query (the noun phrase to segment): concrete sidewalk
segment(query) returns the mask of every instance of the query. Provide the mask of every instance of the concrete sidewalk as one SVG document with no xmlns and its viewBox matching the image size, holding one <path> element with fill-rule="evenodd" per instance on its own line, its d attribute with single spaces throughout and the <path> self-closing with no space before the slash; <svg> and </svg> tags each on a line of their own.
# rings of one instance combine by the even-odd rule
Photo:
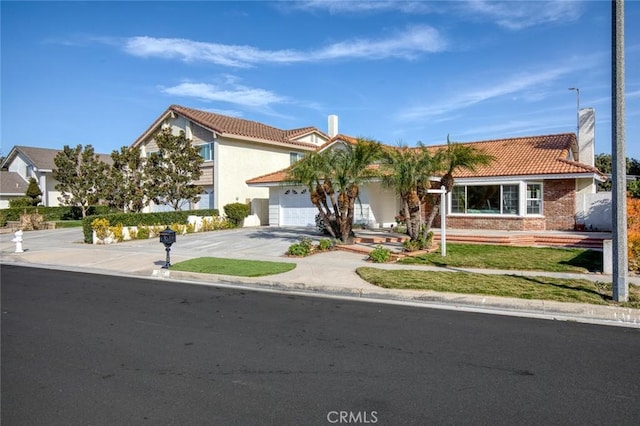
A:
<svg viewBox="0 0 640 426">
<path fill-rule="evenodd" d="M 171 263 L 204 256 L 245 259 L 293 262 L 298 265 L 294 270 L 274 276 L 250 278 L 180 272 L 161 268 L 165 263 L 165 250 L 157 239 L 139 240 L 110 245 L 87 245 L 82 242 L 82 230 L 78 228 L 24 232 L 24 253 L 14 253 L 13 234 L 0 234 L 0 263 L 103 274 L 132 276 L 210 285 L 239 285 L 253 290 L 284 291 L 333 297 L 353 297 L 362 300 L 512 315 L 635 327 L 640 328 L 640 310 L 620 307 L 580 304 L 427 291 L 384 289 L 362 280 L 354 271 L 361 266 L 370 266 L 388 269 L 410 269 L 478 272 L 488 274 L 505 274 L 533 276 L 549 276 L 610 282 L 612 277 L 600 274 L 563 274 L 529 271 L 508 271 L 456 269 L 410 265 L 388 264 L 374 264 L 367 262 L 365 254 L 340 251 L 334 251 L 301 258 L 291 258 L 283 256 L 289 246 L 305 235 L 317 240 L 319 236 L 310 229 L 248 228 L 180 236 L 171 251 Z M 630 277 L 630 282 L 640 285 L 640 277 Z"/>
</svg>

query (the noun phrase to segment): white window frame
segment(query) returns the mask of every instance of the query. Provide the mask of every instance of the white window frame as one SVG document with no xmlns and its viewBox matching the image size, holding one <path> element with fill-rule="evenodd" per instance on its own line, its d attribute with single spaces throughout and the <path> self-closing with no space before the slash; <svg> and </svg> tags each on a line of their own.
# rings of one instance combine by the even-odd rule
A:
<svg viewBox="0 0 640 426">
<path fill-rule="evenodd" d="M 452 216 L 465 217 L 478 217 L 482 216 L 493 217 L 544 217 L 544 180 L 524 180 L 520 181 L 492 182 L 473 182 L 456 184 L 455 187 L 464 187 L 465 203 L 468 198 L 467 188 L 473 186 L 491 186 L 500 185 L 500 207 L 501 213 L 461 213 L 452 211 L 453 201 L 453 191 L 447 194 L 447 214 Z M 518 214 L 512 214 L 504 213 L 504 186 L 509 186 L 512 185 L 518 185 L 519 189 L 519 210 Z M 527 190 L 530 184 L 539 186 L 539 197 L 533 198 L 528 197 Z M 539 205 L 539 212 L 535 213 L 528 213 L 528 202 L 537 201 Z M 465 211 L 467 206 L 465 204 Z"/>
<path fill-rule="evenodd" d="M 503 182 L 497 183 L 474 183 L 454 185 L 457 187 L 464 187 L 465 212 L 452 212 L 453 196 L 453 191 L 450 192 L 448 198 L 448 214 L 453 216 L 474 217 L 480 217 L 484 216 L 495 217 L 519 217 L 523 216 L 522 211 L 522 187 L 521 182 Z M 499 197 L 500 201 L 500 213 L 469 213 L 467 204 L 468 196 L 468 187 L 480 187 L 483 186 L 500 186 L 500 193 Z M 518 186 L 518 213 L 504 213 L 505 208 L 504 203 L 504 186 Z"/>
<path fill-rule="evenodd" d="M 534 216 L 538 217 L 543 216 L 544 208 L 544 189 L 543 182 L 539 181 L 528 181 L 524 183 L 524 208 L 523 213 L 527 216 Z M 540 189 L 540 198 L 528 198 L 528 185 L 538 185 Z M 539 201 L 539 213 L 528 213 L 528 201 Z"/>
<path fill-rule="evenodd" d="M 299 152 L 290 151 L 289 153 L 290 159 L 290 165 L 292 165 L 301 160 L 304 156 L 304 154 Z"/>
<path fill-rule="evenodd" d="M 205 162 L 209 162 L 214 161 L 215 156 L 214 151 L 214 142 L 207 142 L 196 145 L 197 146 L 199 150 L 199 154 L 203 159 Z M 202 148 L 205 146 L 209 146 L 209 152 L 210 158 L 206 158 L 202 156 Z"/>
</svg>

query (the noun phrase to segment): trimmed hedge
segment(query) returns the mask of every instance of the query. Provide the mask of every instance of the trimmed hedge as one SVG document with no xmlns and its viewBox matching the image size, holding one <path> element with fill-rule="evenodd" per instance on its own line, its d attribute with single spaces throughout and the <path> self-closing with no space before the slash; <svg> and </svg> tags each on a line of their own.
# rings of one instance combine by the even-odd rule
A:
<svg viewBox="0 0 640 426">
<path fill-rule="evenodd" d="M 201 210 L 180 211 L 149 213 L 127 213 L 105 214 L 91 216 L 87 216 L 83 221 L 84 242 L 91 244 L 93 241 L 93 231 L 90 225 L 94 220 L 104 218 L 108 220 L 111 225 L 136 226 L 142 225 L 151 226 L 164 226 L 176 223 L 187 223 L 187 217 L 192 215 L 203 216 L 219 216 L 219 211 L 216 209 L 205 209 Z"/>
<path fill-rule="evenodd" d="M 242 226 L 243 220 L 249 215 L 250 211 L 250 207 L 248 204 L 238 203 L 233 203 L 223 206 L 225 214 L 229 220 L 237 227 Z"/>
<path fill-rule="evenodd" d="M 43 215 L 45 221 L 78 220 L 82 219 L 82 211 L 80 207 L 74 206 L 45 207 L 43 206 L 28 206 L 30 207 L 10 208 L 0 210 L 0 212 L 5 216 L 7 221 L 18 221 L 23 213 L 30 214 L 38 212 Z M 103 215 L 118 212 L 119 210 L 105 206 L 92 206 L 88 208 L 87 216 L 94 215 Z"/>
</svg>

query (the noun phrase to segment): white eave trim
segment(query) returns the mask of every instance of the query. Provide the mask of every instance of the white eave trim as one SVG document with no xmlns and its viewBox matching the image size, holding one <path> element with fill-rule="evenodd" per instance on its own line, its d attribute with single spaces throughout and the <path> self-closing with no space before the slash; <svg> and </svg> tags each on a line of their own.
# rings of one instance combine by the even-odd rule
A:
<svg viewBox="0 0 640 426">
<path fill-rule="evenodd" d="M 564 179 L 593 178 L 599 181 L 603 181 L 601 177 L 595 173 L 574 174 L 558 174 L 536 175 L 499 176 L 489 177 L 455 178 L 455 184 L 480 184 L 489 182 L 504 183 L 511 183 L 523 181 L 534 181 L 553 180 Z M 301 186 L 299 183 L 291 182 L 273 182 L 271 183 L 255 183 L 247 184 L 248 186 L 257 187 L 297 186 Z M 378 178 L 371 178 L 364 180 L 369 183 L 382 181 Z M 435 181 L 439 181 L 440 177 L 433 177 L 429 180 Z"/>
<path fill-rule="evenodd" d="M 257 143 L 266 144 L 274 146 L 278 146 L 285 147 L 289 149 L 298 149 L 302 150 L 315 151 L 318 147 L 310 143 L 302 142 L 289 142 L 289 143 L 263 139 L 259 138 L 255 138 L 249 137 L 226 133 L 218 133 L 219 136 L 228 139 L 233 139 Z"/>
<path fill-rule="evenodd" d="M 586 173 L 558 174 L 521 175 L 509 176 L 495 176 L 481 177 L 459 178 L 454 178 L 456 183 L 472 183 L 495 182 L 531 181 L 553 180 L 564 179 L 593 178 L 600 181 L 603 181 L 601 177 L 596 173 L 588 172 Z"/>
<path fill-rule="evenodd" d="M 250 187 L 285 187 L 304 186 L 306 186 L 302 184 L 297 182 L 269 182 L 267 183 L 248 183 L 246 184 Z"/>
</svg>

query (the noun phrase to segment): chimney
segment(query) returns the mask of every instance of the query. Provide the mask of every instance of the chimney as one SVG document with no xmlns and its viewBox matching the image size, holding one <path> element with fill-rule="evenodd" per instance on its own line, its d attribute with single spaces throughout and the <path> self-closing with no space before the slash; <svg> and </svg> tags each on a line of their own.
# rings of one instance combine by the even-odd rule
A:
<svg viewBox="0 0 640 426">
<path fill-rule="evenodd" d="M 584 108 L 579 110 L 579 125 L 578 144 L 578 161 L 584 164 L 591 166 L 595 166 L 595 112 L 594 108 Z"/>
<path fill-rule="evenodd" d="M 338 133 L 338 116 L 336 115 L 329 115 L 328 118 L 328 136 L 331 138 L 335 137 Z"/>
</svg>

